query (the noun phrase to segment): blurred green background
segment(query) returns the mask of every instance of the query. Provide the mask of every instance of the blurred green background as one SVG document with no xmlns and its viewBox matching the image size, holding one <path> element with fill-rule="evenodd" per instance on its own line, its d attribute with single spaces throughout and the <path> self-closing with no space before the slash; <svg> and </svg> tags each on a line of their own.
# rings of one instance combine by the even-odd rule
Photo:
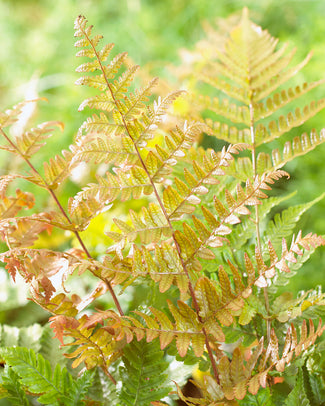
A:
<svg viewBox="0 0 325 406">
<path fill-rule="evenodd" d="M 49 103 L 39 103 L 37 121 L 59 120 L 65 123 L 65 131 L 48 141 L 50 148 L 39 154 L 40 160 L 58 147 L 58 136 L 61 150 L 70 144 L 86 114 L 76 111 L 82 100 L 90 95 L 86 88 L 75 87 L 74 82 L 80 76 L 74 71 L 79 62 L 75 57 L 73 22 L 77 15 L 84 14 L 97 32 L 104 34 L 104 42 L 115 42 L 118 51 L 127 51 L 136 64 L 149 65 L 153 75 L 159 74 L 164 79 L 173 81 L 168 65 L 180 63 L 179 48 L 193 49 L 196 42 L 203 37 L 202 22 L 207 21 L 213 24 L 217 18 L 226 17 L 233 13 L 240 13 L 244 6 L 249 7 L 251 19 L 283 42 L 289 42 L 290 48 L 297 47 L 296 62 L 300 60 L 312 49 L 315 55 L 299 77 L 301 81 L 317 80 L 325 77 L 325 0 L 265 0 L 255 1 L 217 0 L 55 0 L 0 0 L 0 107 L 5 109 L 27 97 L 37 95 L 48 98 Z M 287 168 L 293 178 L 284 186 L 287 191 L 300 190 L 291 205 L 312 200 L 325 190 L 325 172 L 324 168 L 325 144 L 305 157 L 297 159 Z M 308 289 L 325 282 L 325 249 L 318 249 L 312 259 L 292 281 L 292 290 Z M 304 215 L 300 223 L 306 233 L 311 231 L 321 234 L 325 231 L 324 200 Z M 325 112 L 321 112 L 296 132 L 300 134 L 314 127 L 319 130 L 325 126 Z M 316 98 L 325 97 L 325 85 L 312 94 Z M 18 316 L 4 316 L 4 307 L 0 321 L 8 322 Z M 8 162 L 3 162 L 1 174 L 12 168 Z"/>
</svg>

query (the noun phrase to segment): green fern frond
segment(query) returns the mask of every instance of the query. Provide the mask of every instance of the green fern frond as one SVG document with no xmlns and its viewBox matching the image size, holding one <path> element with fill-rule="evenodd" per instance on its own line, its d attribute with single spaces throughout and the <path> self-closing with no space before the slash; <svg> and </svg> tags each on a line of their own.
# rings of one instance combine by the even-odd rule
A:
<svg viewBox="0 0 325 406">
<path fill-rule="evenodd" d="M 87 389 L 91 384 L 92 380 L 92 373 L 86 373 L 74 383 L 72 377 L 68 374 L 66 370 L 57 365 L 53 373 L 49 361 L 45 360 L 40 354 L 36 355 L 34 351 L 19 347 L 1 349 L 1 357 L 12 369 L 19 377 L 20 384 L 28 388 L 29 392 L 38 396 L 38 400 L 44 404 L 49 404 L 58 405 L 63 402 L 68 405 L 83 405 L 82 401 L 86 393 Z"/>
<path fill-rule="evenodd" d="M 163 358 L 163 351 L 161 351 L 157 342 L 146 343 L 133 341 L 129 346 L 125 348 L 122 359 L 124 366 L 120 368 L 120 375 L 123 383 L 119 398 L 123 405 L 128 406 L 147 406 L 153 401 L 159 400 L 169 394 L 171 387 L 167 380 L 168 376 L 166 372 L 168 364 Z"/>
<path fill-rule="evenodd" d="M 254 232 L 255 226 L 249 217 L 242 217 L 240 223 L 233 229 L 231 234 L 227 237 L 229 241 L 231 246 L 235 248 L 237 252 L 240 252 L 244 246 L 244 245 L 251 237 Z M 267 217 L 272 209 L 276 206 L 294 196 L 297 192 L 294 192 L 285 196 L 274 196 L 267 199 L 262 200 L 259 206 L 259 217 L 261 221 L 264 221 Z"/>
<path fill-rule="evenodd" d="M 289 394 L 286 400 L 285 401 L 284 406 L 293 406 L 298 404 L 302 406 L 310 406 L 311 404 L 306 394 L 304 384 L 303 375 L 301 369 L 299 369 L 297 378 L 293 389 Z"/>
<path fill-rule="evenodd" d="M 0 384 L 0 399 L 3 398 L 9 400 L 12 405 L 17 406 L 30 406 L 30 403 L 22 386 L 20 382 L 18 374 L 11 368 L 6 365 L 2 374 L 1 373 Z"/>
<path fill-rule="evenodd" d="M 306 211 L 319 201 L 323 199 L 325 195 L 324 193 L 312 201 L 304 204 L 293 206 L 275 215 L 274 219 L 270 221 L 266 227 L 265 233 L 264 237 L 265 241 L 272 240 L 272 244 L 276 250 L 280 247 L 282 243 L 282 239 L 289 236 L 296 225 L 298 221 L 305 211 Z"/>
<path fill-rule="evenodd" d="M 89 389 L 88 395 L 92 400 L 97 401 L 99 406 L 103 406 L 118 405 L 119 403 L 118 395 L 116 386 L 107 376 L 102 369 L 96 368 L 94 372 L 94 377 L 92 385 Z M 114 371 L 114 376 L 118 378 L 118 371 Z M 97 405 L 95 402 L 94 405 Z"/>
<path fill-rule="evenodd" d="M 40 337 L 38 342 L 40 346 L 39 352 L 44 358 L 50 362 L 52 368 L 53 370 L 58 363 L 62 367 L 66 366 L 67 362 L 67 358 L 63 354 L 63 350 L 57 345 L 57 341 L 54 339 L 53 330 L 49 323 L 42 328 L 42 333 Z M 29 348 L 29 347 L 25 345 L 23 346 Z"/>
<path fill-rule="evenodd" d="M 40 350 L 40 343 L 39 341 L 41 337 L 43 332 L 43 328 L 38 324 L 34 324 L 27 327 L 22 327 L 20 328 L 7 325 L 0 325 L 0 347 L 19 346 L 28 348 L 32 349 L 36 352 Z"/>
</svg>

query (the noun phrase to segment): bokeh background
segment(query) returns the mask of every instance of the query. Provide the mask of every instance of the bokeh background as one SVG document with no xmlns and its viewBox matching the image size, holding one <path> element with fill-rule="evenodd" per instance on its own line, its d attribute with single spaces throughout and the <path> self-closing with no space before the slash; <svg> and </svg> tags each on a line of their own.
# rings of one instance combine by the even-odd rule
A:
<svg viewBox="0 0 325 406">
<path fill-rule="evenodd" d="M 86 116 L 78 112 L 78 106 L 89 94 L 86 88 L 75 87 L 74 83 L 78 76 L 75 70 L 79 63 L 75 57 L 73 21 L 80 14 L 85 15 L 98 33 L 103 33 L 105 42 L 114 42 L 118 51 L 127 51 L 135 63 L 145 66 L 150 74 L 157 75 L 176 86 L 170 65 L 177 66 L 180 62 L 180 48 L 193 49 L 195 45 L 204 35 L 202 25 L 206 20 L 213 25 L 218 18 L 241 12 L 244 6 L 249 7 L 251 19 L 275 36 L 282 42 L 289 42 L 290 48 L 298 47 L 294 61 L 302 60 L 311 49 L 314 53 L 313 58 L 300 75 L 299 81 L 314 81 L 325 77 L 325 0 L 249 0 L 244 2 L 237 0 L 31 0 L 0 0 L 0 106 L 3 110 L 23 99 L 38 96 L 46 97 L 49 102 L 39 104 L 37 121 L 59 120 L 65 123 L 65 131 L 49 141 L 49 149 L 40 152 L 39 159 L 45 159 L 56 148 L 65 149 L 70 143 Z M 305 157 L 296 159 L 287 169 L 292 175 L 292 180 L 283 187 L 289 192 L 296 190 L 300 192 L 288 203 L 295 204 L 310 201 L 325 191 L 325 171 L 324 167 L 325 145 L 322 145 Z M 24 298 L 23 286 L 17 290 L 10 286 L 12 302 L 8 301 L 8 287 L 0 289 L 0 322 L 22 325 L 37 321 L 41 316 L 35 308 L 31 311 L 23 311 L 31 306 Z M 314 287 L 318 284 L 325 286 L 325 249 L 319 249 L 305 267 L 293 278 L 290 287 L 293 292 Z M 305 214 L 299 224 L 304 230 L 324 234 L 325 226 L 325 204 L 323 200 Z M 325 112 L 323 111 L 305 125 L 297 130 L 299 134 L 314 127 L 319 131 L 325 126 Z M 1 174 L 10 171 L 16 163 L 0 156 L 2 163 L 0 170 Z M 325 97 L 325 86 L 312 93 L 315 98 Z M 0 287 L 8 282 L 4 273 L 0 273 Z M 76 185 L 71 185 L 71 189 L 62 191 L 67 194 L 78 190 Z M 39 192 L 38 204 L 42 205 L 46 198 Z"/>
</svg>

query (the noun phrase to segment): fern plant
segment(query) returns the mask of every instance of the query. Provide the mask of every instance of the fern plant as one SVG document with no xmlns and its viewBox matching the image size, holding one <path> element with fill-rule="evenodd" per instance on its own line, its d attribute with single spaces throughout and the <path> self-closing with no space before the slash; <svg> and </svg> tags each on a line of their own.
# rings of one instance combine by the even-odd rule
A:
<svg viewBox="0 0 325 406">
<path fill-rule="evenodd" d="M 312 375 L 313 351 L 325 328 L 319 318 L 324 308 L 324 294 L 318 290 L 302 293 L 295 299 L 288 293 L 278 293 L 278 287 L 288 282 L 288 277 L 302 266 L 314 249 L 325 243 L 323 236 L 300 232 L 292 234 L 299 217 L 317 200 L 289 208 L 270 220 L 270 211 L 289 196 L 270 196 L 266 194 L 279 179 L 290 177 L 282 168 L 288 161 L 308 152 L 325 140 L 323 131 L 318 135 L 315 130 L 285 143 L 282 152 L 274 148 L 270 154 L 263 149 L 325 107 L 324 99 L 284 116 L 279 114 L 291 102 L 317 86 L 322 82 L 278 90 L 306 64 L 309 57 L 296 67 L 288 68 L 293 53 L 286 54 L 286 46 L 276 50 L 277 41 L 250 20 L 245 9 L 241 21 L 231 31 L 222 50 L 216 50 L 216 59 L 201 60 L 199 78 L 210 84 L 217 97 L 195 97 L 196 111 L 172 129 L 166 111 L 184 92 L 178 91 L 152 102 L 151 98 L 157 78 L 138 90 L 133 81 L 139 67 L 131 64 L 125 52 L 111 58 L 113 43 L 99 47 L 100 38 L 82 15 L 75 20 L 77 56 L 88 59 L 76 69 L 85 74 L 76 84 L 94 87 L 99 92 L 81 103 L 79 110 L 92 109 L 96 111 L 82 124 L 70 149 L 44 163 L 43 172 L 32 160 L 59 122 L 47 122 L 12 138 L 8 130 L 29 100 L 0 115 L 0 131 L 4 141 L 1 148 L 20 157 L 26 164 L 27 172 L 1 176 L 1 236 L 9 249 L 0 256 L 13 280 L 18 272 L 30 285 L 31 299 L 51 314 L 50 324 L 73 367 L 81 371 L 79 379 L 57 366 L 51 369 L 49 362 L 29 349 L 4 347 L 0 354 L 6 368 L 1 381 L 2 392 L 29 404 L 25 394 L 38 397 L 45 404 L 78 404 L 157 405 L 171 404 L 176 395 L 187 405 L 225 405 L 254 404 L 255 400 L 289 405 L 316 392 L 323 384 Z M 145 203 L 140 210 L 129 209 L 127 217 L 114 217 L 106 234 L 112 242 L 99 256 L 93 256 L 83 237 L 92 219 L 118 206 L 142 198 Z M 170 395 L 175 361 L 198 366 L 204 377 L 195 382 L 202 394 L 201 399 L 184 396 L 179 380 Z M 65 204 L 60 200 L 59 187 L 82 162 L 98 169 L 96 179 L 85 186 Z M 11 196 L 11 183 L 22 179 L 47 190 L 55 209 L 21 215 L 22 210 L 33 208 L 34 198 L 30 192 L 18 190 Z M 80 247 L 59 251 L 34 246 L 40 234 L 54 227 L 73 234 Z M 76 272 L 81 279 L 88 274 L 97 283 L 84 298 L 66 289 L 65 282 Z M 228 143 L 219 151 L 198 146 L 201 133 L 224 140 Z M 299 369 L 296 389 L 283 393 L 277 389 L 276 381 L 289 378 Z M 123 294 L 141 287 L 149 296 L 123 307 Z M 104 295 L 110 295 L 114 308 L 98 308 L 97 304 Z M 303 373 L 311 376 L 314 387 L 308 392 Z M 61 288 L 54 283 L 55 276 L 61 280 Z M 217 121 L 219 115 L 228 122 Z"/>
</svg>

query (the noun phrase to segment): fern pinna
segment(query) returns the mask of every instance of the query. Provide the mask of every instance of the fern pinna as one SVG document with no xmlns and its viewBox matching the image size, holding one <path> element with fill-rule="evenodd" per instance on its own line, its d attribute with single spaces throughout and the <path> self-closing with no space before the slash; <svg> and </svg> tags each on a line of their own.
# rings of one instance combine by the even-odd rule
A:
<svg viewBox="0 0 325 406">
<path fill-rule="evenodd" d="M 198 78 L 226 97 L 195 96 L 192 100 L 194 109 L 186 121 L 172 128 L 166 110 L 185 92 L 177 91 L 151 103 L 156 78 L 140 89 L 135 89 L 134 78 L 139 67 L 131 64 L 125 52 L 110 59 L 113 43 L 99 48 L 100 35 L 93 35 L 92 28 L 81 15 L 75 21 L 77 56 L 88 59 L 76 69 L 87 74 L 76 82 L 98 89 L 99 93 L 82 102 L 79 109 L 97 110 L 82 125 L 70 149 L 44 163 L 43 175 L 32 163 L 33 156 L 44 144 L 58 122 L 45 123 L 12 138 L 7 129 L 19 116 L 27 101 L 0 115 L 1 133 L 5 142 L 1 148 L 21 157 L 27 166 L 28 172 L 1 176 L 0 182 L 1 204 L 1 235 L 8 248 L 0 257 L 14 280 L 17 272 L 30 284 L 32 299 L 51 314 L 50 324 L 63 347 L 70 347 L 66 357 L 73 359 L 72 367 L 83 365 L 89 370 L 96 368 L 97 383 L 102 373 L 111 381 L 109 394 L 117 405 L 162 405 L 172 401 L 177 392 L 166 398 L 171 389 L 165 357 L 177 357 L 187 363 L 198 363 L 206 373 L 201 381 L 196 383 L 202 394 L 201 398 L 186 397 L 177 382 L 176 387 L 179 396 L 187 405 L 237 405 L 260 393 L 272 395 L 267 389 L 294 364 L 297 357 L 305 357 L 325 328 L 320 320 L 314 323 L 325 300 L 320 291 L 307 292 L 294 299 L 277 292 L 278 286 L 286 282 L 286 275 L 296 271 L 306 260 L 315 248 L 325 243 L 323 238 L 314 234 L 292 233 L 298 218 L 316 201 L 289 208 L 262 227 L 271 209 L 288 197 L 270 197 L 265 193 L 281 178 L 290 176 L 281 168 L 290 160 L 309 151 L 324 140 L 323 131 L 318 136 L 315 130 L 284 144 L 282 153 L 275 148 L 270 155 L 262 148 L 305 121 L 325 106 L 324 99 L 276 119 L 277 113 L 292 101 L 318 86 L 321 82 L 278 91 L 308 60 L 293 68 L 288 68 L 293 53 L 285 54 L 286 46 L 276 50 L 277 41 L 250 21 L 245 9 L 242 18 L 213 58 L 200 62 Z M 9 348 L 2 351 L 0 355 L 9 368 L 1 384 L 3 393 L 9 392 L 9 380 L 29 389 L 31 393 L 45 393 L 38 399 L 55 404 L 55 395 L 68 400 L 64 380 L 71 382 L 67 374 L 56 368 L 53 378 L 46 362 L 26 350 Z M 145 202 L 140 210 L 129 209 L 127 217 L 112 218 L 111 230 L 106 233 L 112 242 L 100 256 L 91 255 L 81 234 L 96 216 L 120 204 L 140 199 Z M 85 163 L 98 169 L 96 179 L 70 198 L 66 208 L 60 200 L 58 188 L 80 164 Z M 18 189 L 15 196 L 7 196 L 15 179 L 23 179 L 47 190 L 57 210 L 17 216 L 23 210 L 33 208 L 35 199 L 32 194 Z M 34 247 L 39 234 L 54 227 L 72 233 L 80 247 L 61 252 Z M 116 292 L 125 292 L 140 285 L 157 287 L 160 298 L 143 299 L 140 306 L 125 308 Z M 66 291 L 64 281 L 75 272 L 80 276 L 87 272 L 97 279 L 97 285 L 84 297 Z M 220 151 L 198 147 L 202 132 L 228 142 Z M 85 404 L 107 404 L 104 396 L 92 398 L 92 392 L 84 394 L 95 378 L 88 374 L 81 385 Z M 42 379 L 33 384 L 21 372 L 27 356 L 31 370 L 41 370 Z M 98 310 L 93 304 L 106 293 L 111 295 L 115 308 Z M 62 289 L 56 287 L 52 278 L 61 274 Z M 231 122 L 214 121 L 214 114 Z"/>
</svg>

